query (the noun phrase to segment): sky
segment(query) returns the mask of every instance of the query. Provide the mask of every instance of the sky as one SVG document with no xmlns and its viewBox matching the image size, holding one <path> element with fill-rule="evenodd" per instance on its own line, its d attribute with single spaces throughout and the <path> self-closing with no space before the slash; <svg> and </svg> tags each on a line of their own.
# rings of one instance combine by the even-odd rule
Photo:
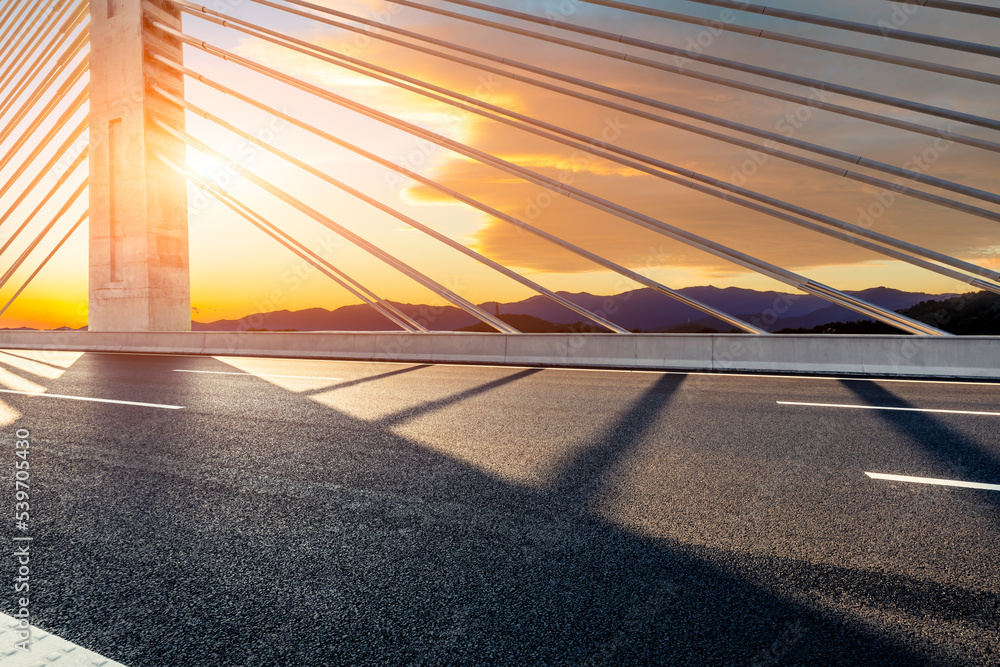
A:
<svg viewBox="0 0 1000 667">
<path fill-rule="evenodd" d="M 508 78 L 269 8 L 250 0 L 224 0 L 227 14 L 647 156 L 1000 271 L 1000 240 L 996 222 L 907 197 Z M 380 111 L 693 233 L 843 290 L 884 286 L 937 293 L 969 291 L 956 280 L 900 262 L 470 113 L 201 19 L 185 16 L 184 30 L 195 37 Z M 188 46 L 184 54 L 186 66 L 270 106 L 673 288 L 711 284 L 791 291 L 788 286 L 579 202 L 551 194 L 541 187 Z M 932 176 L 995 192 L 998 154 L 654 69 L 377 0 L 315 0 L 324 6 L 626 92 L 895 165 L 912 164 Z M 554 290 L 611 294 L 639 287 L 636 283 L 345 150 L 190 79 L 186 82 L 186 99 L 295 157 Z M 569 0 L 502 0 L 494 5 L 685 49 L 694 44 L 710 55 L 983 116 L 996 117 L 996 91 L 992 85 L 685 24 Z M 189 191 L 193 319 L 211 321 L 271 310 L 338 307 L 358 300 L 194 186 Z M 520 300 L 534 293 L 199 116 L 188 114 L 187 130 L 243 166 L 474 302 Z M 187 163 L 380 295 L 403 303 L 441 303 L 437 296 L 216 162 L 191 149 Z M 0 327 L 86 325 L 87 236 L 81 228 L 0 319 Z M 684 0 L 631 1 L 646 6 L 999 74 L 1000 60 L 721 9 Z M 768 5 L 995 45 L 997 30 L 974 16 L 865 0 L 831 3 L 783 0 Z M 695 70 L 990 140 L 1000 139 L 995 131 L 701 63 L 685 64 Z M 423 3 L 663 62 L 672 56 L 480 12 L 438 0 Z M 1 308 L 86 207 L 81 199 L 0 291 Z M 68 163 L 65 159 L 0 227 L 3 243 Z M 5 270 L 62 202 L 56 196 L 2 258 Z M 0 200 L 0 212 L 8 209 L 35 173 L 29 170 Z M 711 125 L 629 101 L 623 103 L 701 127 Z M 924 186 L 918 187 L 997 212 L 998 206 Z M 85 107 L 58 133 L 57 145 L 86 114 Z M 6 154 L 30 118 L 0 144 Z M 855 171 L 897 182 L 896 177 L 852 165 Z M 0 170 L 0 182 L 11 178 L 19 159 Z M 4 62 L 4 80 L 16 75 L 9 57 Z M 833 158 L 816 157 L 825 164 L 849 168 Z M 78 181 L 71 178 L 60 192 L 67 196 Z M 31 146 L 13 154 L 23 159 Z"/>
</svg>

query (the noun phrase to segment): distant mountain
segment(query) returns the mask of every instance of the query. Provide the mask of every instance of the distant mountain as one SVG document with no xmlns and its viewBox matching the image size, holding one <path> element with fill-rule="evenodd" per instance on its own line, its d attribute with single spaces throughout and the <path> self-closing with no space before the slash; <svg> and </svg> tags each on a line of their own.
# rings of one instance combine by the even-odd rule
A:
<svg viewBox="0 0 1000 667">
<path fill-rule="evenodd" d="M 681 293 L 772 332 L 869 333 L 897 331 L 811 295 L 704 286 L 680 289 Z M 652 289 L 639 289 L 611 296 L 561 292 L 560 296 L 614 322 L 625 329 L 644 332 L 702 333 L 735 331 L 731 325 L 721 322 Z M 914 293 L 880 287 L 849 293 L 864 300 L 960 334 L 1000 334 L 1000 296 L 985 292 L 962 295 Z M 200 331 L 399 331 L 398 327 L 367 305 L 359 304 L 330 310 L 314 308 L 298 311 L 283 310 L 206 323 L 193 321 L 192 330 Z M 482 309 L 492 314 L 499 311 L 503 319 L 523 332 L 545 332 L 598 330 L 590 323 L 581 323 L 581 315 L 543 296 L 536 296 L 522 301 L 498 304 L 494 302 L 479 304 Z M 452 306 L 437 307 L 392 302 L 394 306 L 433 331 L 489 331 L 489 327 L 464 311 Z"/>
<path fill-rule="evenodd" d="M 1000 295 L 988 292 L 980 292 L 956 296 L 943 300 L 927 300 L 903 311 L 905 315 L 959 335 L 1000 335 Z"/>
<path fill-rule="evenodd" d="M 258 313 L 234 320 L 221 320 L 210 323 L 192 322 L 192 330 L 197 331 L 239 331 L 258 330 L 283 331 L 400 331 L 399 327 L 372 308 L 363 304 L 340 307 L 334 311 L 318 308 L 296 311 L 285 310 L 266 313 Z M 438 308 L 429 306 L 393 303 L 400 310 L 431 330 L 440 331 L 452 331 L 475 324 L 478 320 L 460 309 L 451 306 Z"/>
<path fill-rule="evenodd" d="M 980 292 L 956 296 L 941 300 L 926 300 L 897 312 L 957 335 L 1000 335 L 1000 295 L 986 292 Z M 780 333 L 813 333 L 868 334 L 899 333 L 896 329 L 882 323 L 869 320 L 861 321 L 846 319 L 828 322 L 810 327 L 789 327 Z"/>
<path fill-rule="evenodd" d="M 558 293 L 563 297 L 594 312 L 604 312 L 609 319 L 626 328 L 647 331 L 662 328 L 670 328 L 707 319 L 704 313 L 655 290 L 646 288 L 627 292 L 609 297 L 583 293 Z M 777 305 L 785 316 L 801 315 L 821 308 L 825 302 L 810 295 L 792 295 L 775 292 L 763 292 L 739 288 L 694 287 L 678 290 L 682 295 L 695 299 L 729 313 L 756 313 L 760 316 Z M 506 312 L 531 315 L 554 323 L 571 323 L 580 319 L 580 315 L 541 295 L 523 301 L 502 305 L 501 312 Z M 726 330 L 732 327 L 710 318 L 707 325 Z"/>
<path fill-rule="evenodd" d="M 78 328 L 72 328 L 65 326 L 45 331 L 87 331 L 88 327 L 86 326 Z M 16 328 L 0 328 L 0 331 L 39 331 L 39 329 L 28 327 L 20 327 Z"/>
<path fill-rule="evenodd" d="M 859 319 L 857 313 L 839 306 L 825 305 L 828 302 L 822 302 L 824 306 L 807 314 L 795 317 L 784 317 L 774 326 L 768 328 L 773 331 L 783 328 L 809 328 L 832 322 L 845 321 L 874 321 L 870 320 Z M 877 288 L 858 292 L 848 292 L 856 297 L 892 311 L 900 311 L 932 298 L 949 298 L 955 295 L 950 294 L 938 295 L 930 295 L 919 293 L 909 293 L 883 288 Z"/>
<path fill-rule="evenodd" d="M 609 329 L 597 325 L 593 323 L 575 322 L 570 324 L 554 323 L 529 315 L 517 314 L 500 314 L 500 319 L 523 333 L 612 333 Z M 492 332 L 494 328 L 482 322 L 478 322 L 477 324 L 459 329 L 459 331 L 474 332 Z"/>
<path fill-rule="evenodd" d="M 832 322 L 856 319 L 856 314 L 810 295 L 705 286 L 680 289 L 680 293 L 772 331 L 788 328 L 809 328 Z M 626 329 L 645 331 L 707 330 L 730 331 L 732 327 L 652 289 L 639 289 L 612 296 L 563 292 L 559 295 L 612 321 Z M 331 311 L 319 308 L 297 311 L 281 311 L 254 314 L 235 320 L 224 320 L 208 323 L 192 322 L 194 331 L 279 330 L 312 331 L 386 331 L 399 330 L 394 324 L 366 305 L 351 305 Z M 498 304 L 491 302 L 480 305 L 486 312 L 530 316 L 555 325 L 571 325 L 582 320 L 579 314 L 543 296 L 537 296 L 518 302 Z M 477 319 L 457 308 L 395 303 L 393 305 L 434 331 L 455 331 L 480 324 Z M 850 293 L 890 310 L 908 308 L 925 301 L 955 296 L 905 292 L 882 287 Z"/>
</svg>

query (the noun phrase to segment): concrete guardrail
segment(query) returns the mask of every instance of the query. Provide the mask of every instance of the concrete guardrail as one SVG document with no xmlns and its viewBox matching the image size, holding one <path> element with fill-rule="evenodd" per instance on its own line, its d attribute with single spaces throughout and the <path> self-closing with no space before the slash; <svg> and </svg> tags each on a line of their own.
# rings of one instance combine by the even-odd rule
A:
<svg viewBox="0 0 1000 667">
<path fill-rule="evenodd" d="M 461 333 L 408 334 L 404 333 L 272 332 L 169 332 L 136 333 L 0 331 L 0 349 L 54 349 L 91 352 L 130 352 L 334 359 L 399 362 L 491 364 L 622 369 L 763 372 L 1000 379 L 1000 337 L 953 337 L 793 335 L 758 336 L 730 334 L 533 334 L 516 335 Z"/>
</svg>

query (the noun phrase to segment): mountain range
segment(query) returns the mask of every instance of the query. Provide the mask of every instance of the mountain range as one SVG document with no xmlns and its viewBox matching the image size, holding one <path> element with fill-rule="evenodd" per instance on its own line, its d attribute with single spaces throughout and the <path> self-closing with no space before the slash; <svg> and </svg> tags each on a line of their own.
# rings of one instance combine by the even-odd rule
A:
<svg viewBox="0 0 1000 667">
<path fill-rule="evenodd" d="M 807 329 L 832 322 L 858 320 L 857 314 L 811 295 L 706 286 L 680 289 L 681 293 L 771 331 L 786 329 Z M 695 331 L 706 329 L 729 331 L 732 327 L 652 289 L 639 289 L 612 296 L 563 292 L 559 295 L 630 330 L 655 332 L 679 329 Z M 296 311 L 287 310 L 253 314 L 239 319 L 220 320 L 208 323 L 192 322 L 194 331 L 268 330 L 273 331 L 375 331 L 398 330 L 391 322 L 367 305 L 350 305 L 331 310 L 318 308 Z M 478 305 L 490 313 L 525 315 L 558 325 L 569 325 L 582 320 L 582 316 L 542 295 L 521 301 L 508 303 L 489 302 Z M 453 306 L 436 307 L 392 302 L 396 307 L 432 330 L 452 331 L 475 326 L 479 320 Z M 910 308 L 924 301 L 950 298 L 957 295 L 907 292 L 882 287 L 848 293 L 856 297 L 894 311 Z"/>
</svg>

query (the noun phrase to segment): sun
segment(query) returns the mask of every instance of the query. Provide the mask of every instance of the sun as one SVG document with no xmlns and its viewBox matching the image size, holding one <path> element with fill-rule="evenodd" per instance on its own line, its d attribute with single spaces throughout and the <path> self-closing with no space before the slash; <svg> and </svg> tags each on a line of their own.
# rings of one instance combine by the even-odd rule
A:
<svg viewBox="0 0 1000 667">
<path fill-rule="evenodd" d="M 211 181 L 221 171 L 227 171 L 227 166 L 218 160 L 203 153 L 192 147 L 188 147 L 186 158 L 186 167 L 204 179 Z"/>
</svg>

